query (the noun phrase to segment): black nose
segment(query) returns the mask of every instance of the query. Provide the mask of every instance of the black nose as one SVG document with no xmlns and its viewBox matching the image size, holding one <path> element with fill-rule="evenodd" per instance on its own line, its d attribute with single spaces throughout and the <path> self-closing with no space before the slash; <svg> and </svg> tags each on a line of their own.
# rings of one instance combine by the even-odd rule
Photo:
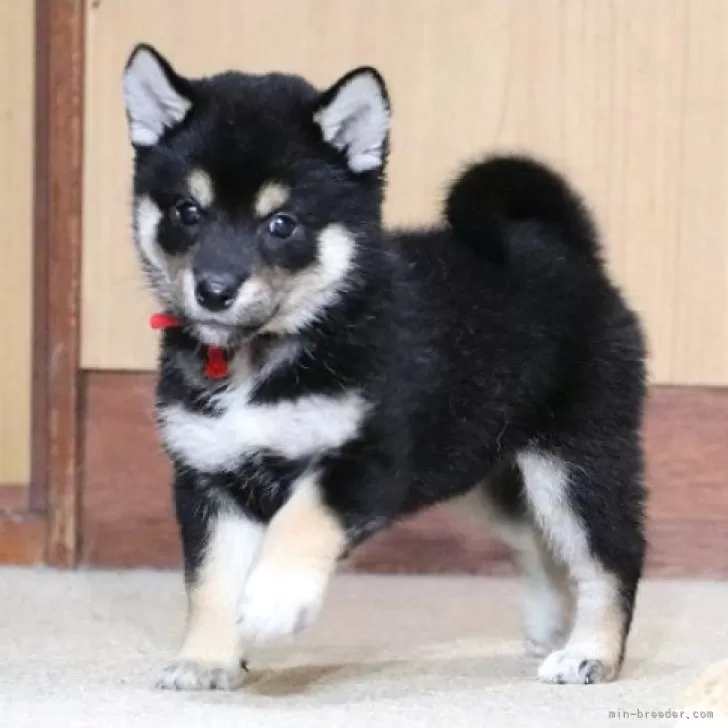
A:
<svg viewBox="0 0 728 728">
<path fill-rule="evenodd" d="M 229 308 L 233 302 L 240 284 L 238 280 L 231 275 L 221 274 L 208 275 L 198 276 L 196 281 L 195 294 L 198 303 L 205 308 L 211 311 L 220 311 Z"/>
</svg>

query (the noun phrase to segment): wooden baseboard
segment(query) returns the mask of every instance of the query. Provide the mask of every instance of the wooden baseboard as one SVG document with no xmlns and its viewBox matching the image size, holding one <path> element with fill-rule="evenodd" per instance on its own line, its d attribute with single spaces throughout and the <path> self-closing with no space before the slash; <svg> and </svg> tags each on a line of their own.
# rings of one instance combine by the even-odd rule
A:
<svg viewBox="0 0 728 728">
<path fill-rule="evenodd" d="M 83 451 L 82 560 L 89 565 L 177 567 L 180 559 L 176 527 L 172 515 L 169 467 L 157 444 L 153 411 L 153 375 L 145 373 L 87 372 L 83 384 Z M 728 390 L 702 388 L 656 387 L 651 390 L 645 431 L 650 495 L 648 536 L 650 543 L 648 570 L 653 575 L 678 576 L 728 576 L 728 448 L 724 437 L 728 429 Z M 410 519 L 375 537 L 353 556 L 351 568 L 381 572 L 433 572 L 508 573 L 511 565 L 503 547 L 475 528 L 461 522 L 446 509 L 436 508 Z"/>
<path fill-rule="evenodd" d="M 45 555 L 45 522 L 43 518 L 36 515 L 14 511 L 0 511 L 0 564 L 19 565 L 30 565 L 43 563 Z"/>
<path fill-rule="evenodd" d="M 29 488 L 27 484 L 23 483 L 0 483 L 0 513 L 7 512 L 21 512 L 28 509 L 29 499 Z"/>
<path fill-rule="evenodd" d="M 1 483 L 0 488 L 0 564 L 26 565 L 41 563 L 44 557 L 44 546 L 45 526 L 44 519 L 37 515 L 29 513 L 29 488 L 27 484 L 13 484 Z"/>
</svg>

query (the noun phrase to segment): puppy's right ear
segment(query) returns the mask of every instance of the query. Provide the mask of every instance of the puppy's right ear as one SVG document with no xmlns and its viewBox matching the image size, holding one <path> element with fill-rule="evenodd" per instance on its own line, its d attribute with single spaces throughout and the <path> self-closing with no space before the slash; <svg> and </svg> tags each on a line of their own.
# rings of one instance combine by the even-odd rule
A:
<svg viewBox="0 0 728 728">
<path fill-rule="evenodd" d="M 123 88 L 131 141 L 134 146 L 147 147 L 157 144 L 166 130 L 172 128 L 184 120 L 192 105 L 189 83 L 177 75 L 167 61 L 150 46 L 142 44 L 135 47 L 126 65 L 123 77 Z"/>
</svg>

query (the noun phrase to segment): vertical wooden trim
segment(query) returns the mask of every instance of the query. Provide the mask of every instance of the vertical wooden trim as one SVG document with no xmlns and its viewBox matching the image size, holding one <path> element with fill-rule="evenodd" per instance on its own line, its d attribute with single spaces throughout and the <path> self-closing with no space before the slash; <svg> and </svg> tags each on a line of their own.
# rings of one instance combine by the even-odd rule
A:
<svg viewBox="0 0 728 728">
<path fill-rule="evenodd" d="M 50 565 L 70 567 L 78 560 L 79 472 L 79 291 L 81 256 L 82 199 L 84 31 L 84 0 L 36 0 L 36 108 L 34 314 L 34 348 L 33 455 L 31 505 L 35 510 L 45 510 L 47 518 L 46 558 Z"/>
<path fill-rule="evenodd" d="M 47 291 L 48 269 L 46 244 L 48 240 L 48 203 L 49 185 L 47 181 L 48 166 L 48 70 L 49 66 L 47 41 L 49 24 L 46 9 L 47 3 L 36 0 L 35 15 L 35 50 L 34 139 L 33 277 L 32 402 L 31 427 L 31 476 L 29 492 L 29 508 L 36 512 L 45 512 L 47 502 L 47 482 L 46 469 L 48 443 L 46 421 L 47 407 L 46 365 L 47 355 Z"/>
</svg>

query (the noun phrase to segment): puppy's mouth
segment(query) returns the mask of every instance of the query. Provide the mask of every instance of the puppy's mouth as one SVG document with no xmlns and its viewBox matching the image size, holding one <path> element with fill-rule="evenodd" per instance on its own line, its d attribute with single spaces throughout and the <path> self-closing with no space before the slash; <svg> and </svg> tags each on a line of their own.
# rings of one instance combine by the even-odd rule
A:
<svg viewBox="0 0 728 728">
<path fill-rule="evenodd" d="M 234 326 L 213 321 L 192 321 L 191 324 L 197 338 L 203 343 L 212 346 L 227 347 L 234 336 L 235 330 Z"/>
<path fill-rule="evenodd" d="M 197 337 L 204 344 L 226 348 L 234 348 L 254 338 L 269 321 L 275 316 L 275 312 L 271 315 L 258 321 L 237 324 L 222 322 L 212 319 L 197 319 L 190 322 Z"/>
</svg>

